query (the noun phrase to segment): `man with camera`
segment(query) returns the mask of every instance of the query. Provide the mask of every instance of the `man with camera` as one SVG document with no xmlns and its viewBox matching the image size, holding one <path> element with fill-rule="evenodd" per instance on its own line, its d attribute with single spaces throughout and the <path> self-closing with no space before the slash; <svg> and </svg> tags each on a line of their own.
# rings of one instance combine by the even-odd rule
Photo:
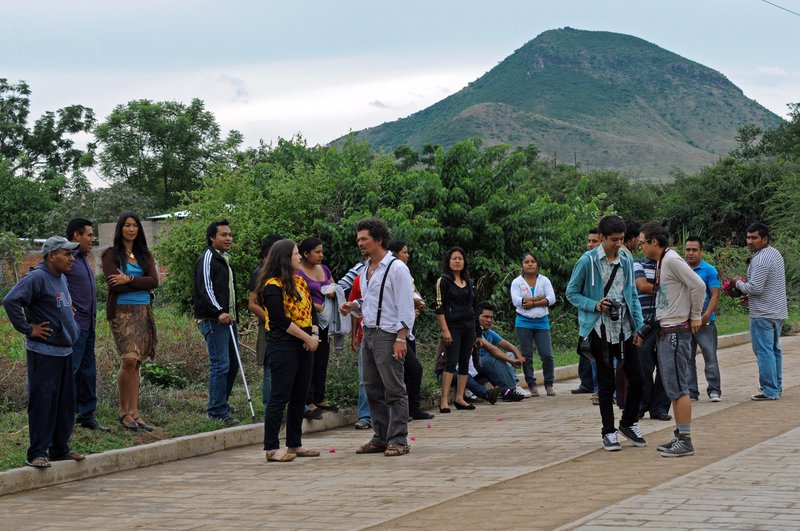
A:
<svg viewBox="0 0 800 531">
<path fill-rule="evenodd" d="M 614 358 L 618 359 L 628 379 L 628 394 L 618 431 L 635 446 L 642 447 L 647 444 L 637 423 L 642 390 L 640 367 L 634 346 L 641 342 L 636 333 L 643 325 L 642 315 L 634 279 L 633 260 L 629 253 L 620 252 L 625 236 L 626 226 L 623 220 L 617 216 L 604 216 L 597 225 L 601 235 L 601 245 L 583 254 L 576 264 L 566 290 L 566 298 L 578 308 L 580 333 L 582 340 L 582 355 L 596 361 L 599 389 L 599 403 L 602 422 L 602 447 L 609 452 L 621 450 L 614 419 L 613 398 L 615 387 Z"/>
<path fill-rule="evenodd" d="M 677 427 L 672 440 L 664 445 L 659 445 L 657 449 L 663 457 L 679 457 L 693 455 L 694 451 L 691 435 L 691 423 L 692 407 L 690 397 L 688 374 L 691 355 L 692 336 L 702 327 L 701 315 L 705 298 L 705 284 L 677 252 L 667 247 L 669 236 L 667 229 L 660 222 L 648 222 L 641 227 L 639 243 L 645 257 L 657 261 L 655 283 L 656 297 L 655 301 L 657 326 L 655 331 L 642 330 L 642 335 L 657 333 L 657 347 L 658 363 L 666 393 L 671 401 Z"/>
</svg>

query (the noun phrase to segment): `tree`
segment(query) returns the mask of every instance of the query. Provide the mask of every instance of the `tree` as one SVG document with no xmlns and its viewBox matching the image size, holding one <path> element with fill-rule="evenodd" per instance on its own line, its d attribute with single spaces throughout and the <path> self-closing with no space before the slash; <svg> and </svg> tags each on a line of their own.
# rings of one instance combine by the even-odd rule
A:
<svg viewBox="0 0 800 531">
<path fill-rule="evenodd" d="M 155 102 L 148 100 L 138 100 L 116 107 L 106 120 L 96 128 L 95 133 L 102 150 L 99 156 L 100 170 L 110 182 L 125 182 L 133 188 L 153 199 L 157 207 L 170 208 L 178 204 L 181 194 L 197 188 L 203 177 L 211 166 L 227 159 L 242 142 L 242 135 L 236 131 L 230 131 L 226 139 L 221 139 L 219 126 L 213 114 L 205 110 L 204 103 L 196 98 L 188 106 L 178 102 Z"/>
</svg>

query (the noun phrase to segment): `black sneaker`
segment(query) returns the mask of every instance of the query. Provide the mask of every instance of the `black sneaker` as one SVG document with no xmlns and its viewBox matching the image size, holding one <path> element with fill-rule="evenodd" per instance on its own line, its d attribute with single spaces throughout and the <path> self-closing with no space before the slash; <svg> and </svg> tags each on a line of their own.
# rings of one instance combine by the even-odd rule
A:
<svg viewBox="0 0 800 531">
<path fill-rule="evenodd" d="M 508 389 L 503 395 L 502 400 L 505 402 L 518 402 L 524 400 L 525 396 L 519 393 L 513 389 Z"/>
<path fill-rule="evenodd" d="M 676 428 L 673 433 L 674 435 L 672 439 L 668 442 L 664 444 L 659 445 L 656 447 L 657 451 L 661 452 L 666 450 L 670 448 L 678 439 L 679 437 L 679 433 L 677 428 Z"/>
<path fill-rule="evenodd" d="M 690 456 L 694 454 L 694 450 L 691 439 L 691 436 L 687 435 L 679 435 L 674 443 L 668 448 L 660 452 L 661 457 L 677 457 Z"/>
<path fill-rule="evenodd" d="M 428 420 L 432 419 L 436 416 L 423 410 L 417 410 L 412 412 L 409 416 L 409 421 L 416 420 Z"/>
<path fill-rule="evenodd" d="M 77 420 L 78 425 L 84 428 L 91 430 L 96 430 L 102 432 L 110 432 L 110 428 L 105 426 L 100 425 L 95 417 L 88 418 L 90 419 L 85 419 Z"/>
<path fill-rule="evenodd" d="M 637 423 L 632 424 L 634 425 L 628 426 L 619 425 L 619 432 L 632 443 L 635 447 L 646 447 L 647 443 Z"/>
<path fill-rule="evenodd" d="M 607 451 L 620 451 L 622 448 L 618 440 L 616 431 L 603 436 L 603 448 Z"/>
<path fill-rule="evenodd" d="M 489 393 L 488 398 L 487 397 L 488 401 L 492 406 L 496 403 L 501 391 L 499 387 L 494 387 Z"/>
<path fill-rule="evenodd" d="M 305 419 L 312 420 L 321 420 L 323 417 L 323 412 L 321 408 L 312 409 L 305 411 L 304 415 L 303 415 Z"/>
<path fill-rule="evenodd" d="M 240 420 L 233 417 L 229 415 L 221 419 L 224 424 L 228 427 L 237 426 L 240 422 Z"/>
<path fill-rule="evenodd" d="M 777 400 L 780 398 L 778 397 L 769 397 L 763 394 L 763 393 L 759 393 L 751 396 L 751 400 L 756 401 L 770 401 Z"/>
</svg>

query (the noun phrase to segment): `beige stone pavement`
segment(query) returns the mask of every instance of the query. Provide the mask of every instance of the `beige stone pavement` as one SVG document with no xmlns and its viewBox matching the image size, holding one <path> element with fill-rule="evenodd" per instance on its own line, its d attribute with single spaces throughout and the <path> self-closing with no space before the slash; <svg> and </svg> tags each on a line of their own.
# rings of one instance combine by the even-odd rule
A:
<svg viewBox="0 0 800 531">
<path fill-rule="evenodd" d="M 784 338 L 784 381 L 789 399 L 774 403 L 754 403 L 749 400 L 758 379 L 750 344 L 721 350 L 723 403 L 710 403 L 704 398 L 695 405 L 695 442 L 699 456 L 666 461 L 652 448 L 668 431 L 672 424 L 644 419 L 642 427 L 646 434 L 661 430 L 644 450 L 624 445 L 623 452 L 610 454 L 597 450 L 600 443 L 599 413 L 585 395 L 569 395 L 575 381 L 557 384 L 558 397 L 531 399 L 515 404 L 479 405 L 478 410 L 439 415 L 431 422 L 411 422 L 412 453 L 395 459 L 377 455 L 355 456 L 354 449 L 368 439 L 363 432 L 344 429 L 304 437 L 304 445 L 322 450 L 320 459 L 299 459 L 289 464 L 265 463 L 262 450 L 256 446 L 0 497 L 0 527 L 19 529 L 52 528 L 151 528 L 155 529 L 232 528 L 352 529 L 373 526 L 431 528 L 552 528 L 561 525 L 615 527 L 613 517 L 650 501 L 626 500 L 632 495 L 651 496 L 664 520 L 628 518 L 630 524 L 646 522 L 647 527 L 681 527 L 672 511 L 679 511 L 683 480 L 691 481 L 701 493 L 713 488 L 703 467 L 721 466 L 732 482 L 743 479 L 757 485 L 764 498 L 790 499 L 791 491 L 781 491 L 796 473 L 800 457 L 791 432 L 800 422 L 795 415 L 782 414 L 777 422 L 764 413 L 793 409 L 799 389 L 790 389 L 800 378 L 800 365 L 793 359 L 800 351 L 800 337 Z M 598 506 L 581 502 L 607 486 L 598 480 L 580 481 L 580 466 L 625 488 Z M 788 501 L 770 513 L 777 522 L 797 525 L 798 505 Z M 570 489 L 549 497 L 534 480 L 548 474 L 555 485 Z M 759 443 L 770 449 L 770 464 L 779 455 L 785 462 L 765 474 Z M 741 493 L 732 492 L 728 508 L 747 505 Z M 722 449 L 745 453 L 750 461 L 731 458 Z M 736 439 L 737 430 L 748 430 L 753 439 Z M 746 511 L 726 511 L 731 518 L 745 518 Z M 766 431 L 748 423 L 760 419 Z M 717 529 L 737 523 L 706 524 Z M 762 528 L 742 520 L 742 528 Z M 715 439 L 715 435 L 724 433 L 726 445 Z M 735 443 L 753 446 L 753 451 L 737 447 Z M 575 472 L 560 476 L 570 466 Z M 543 509 L 551 518 L 542 520 Z M 769 481 L 776 473 L 781 481 Z M 508 491 L 503 497 L 489 495 Z"/>
</svg>

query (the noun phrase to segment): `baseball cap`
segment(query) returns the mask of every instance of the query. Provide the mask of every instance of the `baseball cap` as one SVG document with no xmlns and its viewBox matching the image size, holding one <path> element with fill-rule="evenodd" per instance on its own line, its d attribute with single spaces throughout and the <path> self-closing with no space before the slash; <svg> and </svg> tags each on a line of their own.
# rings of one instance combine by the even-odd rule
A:
<svg viewBox="0 0 800 531">
<path fill-rule="evenodd" d="M 50 236 L 45 242 L 42 247 L 42 255 L 44 256 L 56 250 L 61 249 L 73 250 L 81 245 L 77 242 L 71 242 L 64 237 L 60 236 Z"/>
</svg>

